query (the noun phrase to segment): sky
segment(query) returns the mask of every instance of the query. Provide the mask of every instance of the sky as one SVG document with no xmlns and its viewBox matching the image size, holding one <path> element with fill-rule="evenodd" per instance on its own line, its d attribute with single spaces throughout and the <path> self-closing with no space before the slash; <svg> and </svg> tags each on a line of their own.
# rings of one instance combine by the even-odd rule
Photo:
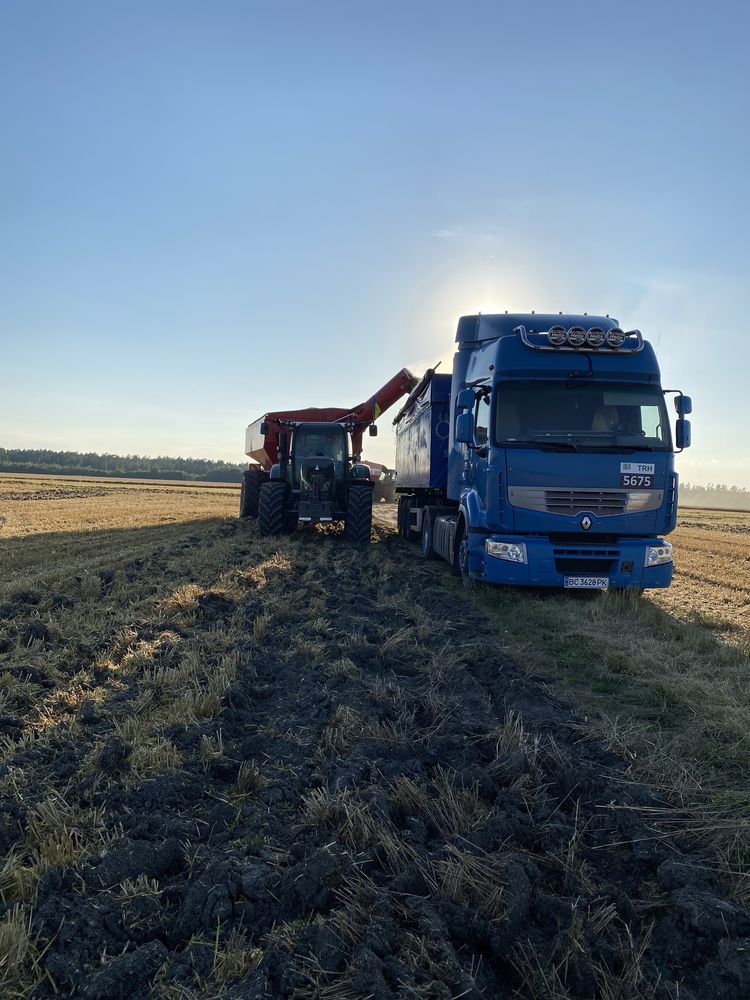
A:
<svg viewBox="0 0 750 1000">
<path fill-rule="evenodd" d="M 676 460 L 683 480 L 750 486 L 750 447 L 741 420 L 750 382 L 748 191 L 750 79 L 746 54 L 750 9 L 741 3 L 588 3 L 414 0 L 284 2 L 164 0 L 0 0 L 0 446 L 243 459 L 245 425 L 267 410 L 310 405 L 349 406 L 366 398 L 404 365 L 420 372 L 438 360 L 449 371 L 458 316 L 506 310 L 610 313 L 627 329 L 638 327 L 657 349 L 665 388 L 681 388 L 693 397 L 693 447 Z M 392 463 L 391 419 L 385 414 L 378 439 L 366 439 L 366 457 Z"/>
</svg>

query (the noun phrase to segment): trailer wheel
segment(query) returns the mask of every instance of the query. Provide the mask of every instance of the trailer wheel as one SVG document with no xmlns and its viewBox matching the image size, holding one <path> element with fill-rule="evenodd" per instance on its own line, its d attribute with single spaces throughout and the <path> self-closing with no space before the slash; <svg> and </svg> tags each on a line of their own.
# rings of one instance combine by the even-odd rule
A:
<svg viewBox="0 0 750 1000">
<path fill-rule="evenodd" d="M 414 497 L 410 495 L 400 495 L 399 500 L 397 522 L 399 526 L 399 534 L 407 540 L 418 541 L 420 537 L 419 532 L 410 528 L 411 520 L 411 512 L 417 505 Z"/>
<path fill-rule="evenodd" d="M 349 487 L 348 494 L 344 536 L 347 540 L 355 544 L 369 544 L 371 540 L 372 512 L 372 490 L 366 485 Z"/>
<path fill-rule="evenodd" d="M 421 555 L 426 560 L 433 560 L 437 558 L 433 548 L 433 522 L 431 508 L 425 508 L 423 512 L 421 537 L 420 544 Z"/>
<path fill-rule="evenodd" d="M 398 499 L 397 514 L 397 530 L 399 535 L 403 538 L 407 538 L 406 527 L 405 529 L 407 504 L 409 498 L 403 495 L 399 495 Z"/>
<path fill-rule="evenodd" d="M 244 471 L 242 478 L 239 518 L 245 518 L 249 517 L 258 518 L 259 508 L 260 488 L 263 482 L 267 480 L 267 474 L 258 471 L 254 469 Z"/>
<path fill-rule="evenodd" d="M 263 536 L 272 536 L 281 534 L 284 530 L 288 493 L 288 487 L 286 482 L 274 481 L 267 481 L 260 484 L 258 511 L 258 520 L 259 534 Z"/>
</svg>

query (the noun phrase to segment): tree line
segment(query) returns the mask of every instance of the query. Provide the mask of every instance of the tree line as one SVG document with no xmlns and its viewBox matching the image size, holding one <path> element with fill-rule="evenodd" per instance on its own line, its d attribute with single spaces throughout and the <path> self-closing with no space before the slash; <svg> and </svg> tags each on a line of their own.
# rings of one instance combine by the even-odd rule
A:
<svg viewBox="0 0 750 1000">
<path fill-rule="evenodd" d="M 687 483 L 680 483 L 679 492 L 679 501 L 681 505 L 700 507 L 714 507 L 741 510 L 750 510 L 750 490 L 741 487 L 710 483 L 704 486 Z"/>
<path fill-rule="evenodd" d="M 122 456 L 109 453 L 102 454 L 90 452 L 56 451 L 45 449 L 0 449 L 0 472 L 135 478 L 195 481 L 240 482 L 245 465 L 205 459 L 163 456 L 151 457 L 135 455 Z M 742 487 L 710 483 L 706 486 L 680 483 L 680 503 L 689 506 L 750 510 L 750 490 Z"/>
<path fill-rule="evenodd" d="M 122 456 L 113 454 L 85 453 L 74 451 L 56 451 L 45 449 L 0 449 L 0 472 L 11 473 L 34 473 L 39 474 L 162 479 L 169 480 L 239 482 L 245 465 L 204 459 L 165 456 L 151 457 L 135 455 Z"/>
</svg>

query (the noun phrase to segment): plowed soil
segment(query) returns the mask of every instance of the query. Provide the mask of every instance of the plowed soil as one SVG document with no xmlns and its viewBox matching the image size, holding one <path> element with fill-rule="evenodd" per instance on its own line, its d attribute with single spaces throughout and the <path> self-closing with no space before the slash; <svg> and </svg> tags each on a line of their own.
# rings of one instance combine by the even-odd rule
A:
<svg viewBox="0 0 750 1000">
<path fill-rule="evenodd" d="M 4 995 L 109 997 L 439 998 L 478 997 L 745 998 L 750 977 L 750 916 L 717 884 L 710 855 L 674 839 L 653 820 L 671 808 L 655 791 L 630 781 L 621 759 L 581 732 L 581 719 L 546 684 L 500 652 L 486 619 L 471 598 L 450 585 L 443 567 L 423 562 L 381 522 L 369 551 L 353 550 L 333 530 L 260 541 L 254 524 L 226 521 L 162 535 L 149 555 L 101 568 L 96 574 L 9 595 L 0 608 L 0 666 L 4 693 L 0 823 Z"/>
</svg>

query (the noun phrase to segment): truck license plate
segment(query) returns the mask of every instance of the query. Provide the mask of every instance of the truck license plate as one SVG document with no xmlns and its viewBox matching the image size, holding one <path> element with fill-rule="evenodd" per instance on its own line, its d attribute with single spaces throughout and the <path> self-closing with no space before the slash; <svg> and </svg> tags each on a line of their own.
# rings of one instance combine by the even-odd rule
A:
<svg viewBox="0 0 750 1000">
<path fill-rule="evenodd" d="M 591 589 L 608 590 L 609 586 L 609 579 L 606 577 L 587 577 L 582 576 L 578 577 L 564 577 L 564 587 L 570 589 Z"/>
</svg>

